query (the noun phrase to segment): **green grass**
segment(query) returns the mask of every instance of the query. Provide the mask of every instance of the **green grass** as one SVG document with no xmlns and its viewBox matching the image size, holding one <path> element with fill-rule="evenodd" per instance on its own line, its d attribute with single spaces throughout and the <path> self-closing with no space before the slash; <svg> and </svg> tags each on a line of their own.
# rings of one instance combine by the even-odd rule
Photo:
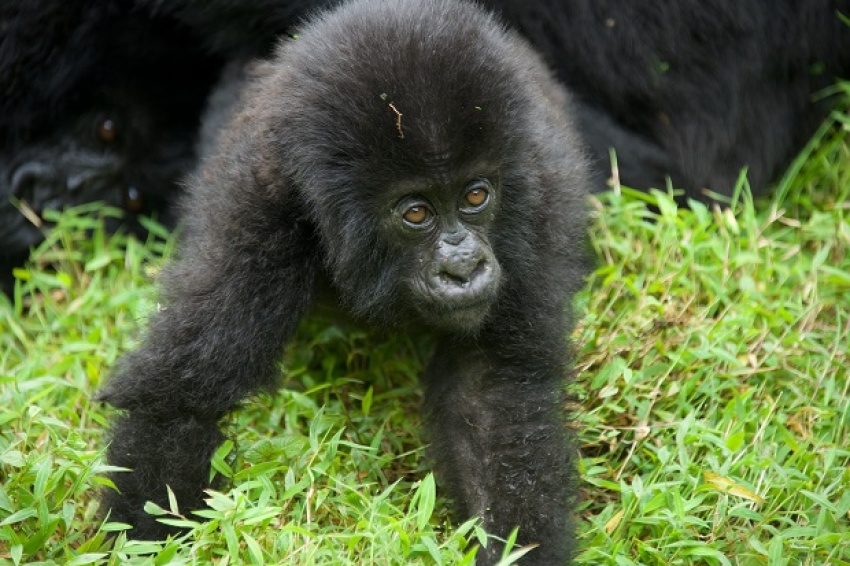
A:
<svg viewBox="0 0 850 566">
<path fill-rule="evenodd" d="M 734 564 L 747 565 L 850 564 L 850 186 L 850 119 L 837 113 L 844 123 L 824 130 L 818 142 L 794 166 L 773 200 L 752 204 L 744 192 L 730 211 L 677 209 L 666 194 L 645 195 L 622 190 L 595 200 L 596 220 L 592 233 L 599 266 L 576 303 L 583 317 L 574 337 L 580 345 L 577 420 L 582 453 L 581 564 Z M 226 478 L 226 489 L 210 496 L 211 508 L 198 516 L 154 509 L 167 519 L 195 526 L 190 535 L 159 544 L 107 539 L 123 527 L 97 522 L 96 492 L 105 487 L 104 434 L 111 410 L 91 400 L 118 357 L 137 343 L 147 315 L 156 307 L 153 280 L 173 242 L 160 228 L 146 241 L 103 233 L 101 220 L 110 210 L 67 211 L 25 271 L 15 297 L 0 300 L 0 564 L 471 564 L 475 542 L 484 536 L 473 522 L 456 525 L 429 472 L 419 431 L 417 375 L 428 352 L 428 343 L 308 321 L 286 353 L 281 391 L 252 399 L 226 425 L 231 439 L 215 456 L 214 472 Z"/>
</svg>

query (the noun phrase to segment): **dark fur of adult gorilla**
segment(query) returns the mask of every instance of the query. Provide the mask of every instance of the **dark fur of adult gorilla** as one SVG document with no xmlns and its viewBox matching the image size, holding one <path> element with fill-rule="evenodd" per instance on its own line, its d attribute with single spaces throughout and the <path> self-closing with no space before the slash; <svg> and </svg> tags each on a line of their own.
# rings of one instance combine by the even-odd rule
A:
<svg viewBox="0 0 850 566">
<path fill-rule="evenodd" d="M 41 212 L 99 200 L 127 211 L 127 225 L 136 228 L 135 215 L 159 213 L 160 220 L 167 220 L 167 207 L 178 191 L 177 181 L 196 164 L 194 145 L 203 104 L 217 76 L 221 61 L 200 48 L 188 28 L 172 19 L 152 16 L 123 0 L 5 0 L 0 3 L 0 291 L 11 288 L 11 268 L 24 262 L 31 247 L 44 239 Z"/>
<path fill-rule="evenodd" d="M 743 167 L 755 194 L 763 194 L 813 134 L 830 109 L 831 98 L 820 94 L 839 77 L 850 77 L 850 28 L 839 14 L 850 15 L 850 0 L 743 2 L 732 0 L 635 1 L 627 0 L 481 0 L 527 37 L 573 93 L 576 125 L 592 151 L 597 171 L 607 177 L 609 149 L 616 149 L 619 180 L 635 188 L 664 187 L 668 177 L 690 197 L 709 200 L 706 190 L 729 195 Z M 0 291 L 11 287 L 10 268 L 26 259 L 29 247 L 42 239 L 42 231 L 18 210 L 20 201 L 39 216 L 41 211 L 101 199 L 134 215 L 156 213 L 166 219 L 177 188 L 173 181 L 194 164 L 193 135 L 220 58 L 240 59 L 266 53 L 276 39 L 315 7 L 329 5 L 330 0 L 8 0 L 0 2 Z"/>
<path fill-rule="evenodd" d="M 574 96 L 577 125 L 592 150 L 599 169 L 610 172 L 609 148 L 615 148 L 620 181 L 635 188 L 665 188 L 669 176 L 674 187 L 684 189 L 686 196 L 705 201 L 713 200 L 708 191 L 730 196 L 744 167 L 754 194 L 764 194 L 813 135 L 836 101 L 824 93 L 839 78 L 850 78 L 850 0 L 776 0 L 769 2 L 726 0 L 635 1 L 631 0 L 488 0 L 533 43 Z"/>
<path fill-rule="evenodd" d="M 587 165 L 569 121 L 567 96 L 531 48 L 475 5 L 451 0 L 356 0 L 313 20 L 263 65 L 217 145 L 188 182 L 184 232 L 175 263 L 163 275 L 163 308 L 152 315 L 144 343 L 121 360 L 100 397 L 125 412 L 113 423 L 108 461 L 133 471 L 110 475 L 118 489 L 104 492 L 103 505 L 112 520 L 132 523 L 134 538 L 163 537 L 169 530 L 142 510 L 147 499 L 167 506 L 166 485 L 173 489 L 182 510 L 202 508 L 211 455 L 223 438 L 218 424 L 246 395 L 275 386 L 282 347 L 323 289 L 330 288 L 338 306 L 364 322 L 434 332 L 437 349 L 424 374 L 426 423 L 440 478 L 464 515 L 480 515 L 487 531 L 504 538 L 519 525 L 519 542 L 540 545 L 527 556 L 530 564 L 564 564 L 574 552 L 571 510 L 576 494 L 575 461 L 565 416 L 565 382 L 570 362 L 571 297 L 582 284 L 588 264 L 585 248 Z M 479 564 L 495 563 L 501 547 L 495 541 L 479 552 Z"/>
<path fill-rule="evenodd" d="M 754 194 L 763 194 L 782 173 L 828 115 L 835 98 L 823 94 L 839 77 L 850 78 L 850 0 L 776 0 L 769 2 L 726 0 L 532 0 L 481 0 L 527 38 L 573 94 L 576 125 L 591 148 L 597 172 L 610 176 L 609 149 L 616 150 L 619 181 L 636 189 L 665 188 L 668 178 L 689 197 L 705 201 L 713 200 L 708 191 L 730 196 L 744 167 Z M 247 49 L 257 49 L 312 5 L 328 4 L 328 0 L 140 0 L 158 5 L 197 30 L 219 53 L 244 55 Z"/>
</svg>

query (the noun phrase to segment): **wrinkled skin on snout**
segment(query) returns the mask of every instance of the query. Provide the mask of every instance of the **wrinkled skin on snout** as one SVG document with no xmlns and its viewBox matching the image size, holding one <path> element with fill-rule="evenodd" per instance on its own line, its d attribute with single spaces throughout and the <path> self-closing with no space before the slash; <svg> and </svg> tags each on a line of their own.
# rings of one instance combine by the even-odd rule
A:
<svg viewBox="0 0 850 566">
<path fill-rule="evenodd" d="M 406 282 L 412 301 L 423 318 L 439 327 L 464 331 L 474 329 L 480 325 L 498 295 L 501 271 L 487 234 L 497 207 L 496 187 L 487 179 L 479 178 L 457 187 L 440 187 L 405 196 L 394 209 L 391 224 L 411 246 L 417 258 L 417 264 Z"/>
</svg>

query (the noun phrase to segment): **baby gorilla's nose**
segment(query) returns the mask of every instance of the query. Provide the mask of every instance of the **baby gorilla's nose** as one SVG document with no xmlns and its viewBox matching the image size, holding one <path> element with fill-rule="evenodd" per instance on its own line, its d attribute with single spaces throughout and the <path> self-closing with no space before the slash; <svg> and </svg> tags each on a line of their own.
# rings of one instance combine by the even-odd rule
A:
<svg viewBox="0 0 850 566">
<path fill-rule="evenodd" d="M 468 290 L 472 287 L 480 289 L 489 285 L 493 272 L 489 250 L 475 237 L 465 230 L 458 234 L 446 234 L 437 249 L 437 279 L 442 286 L 455 287 L 461 287 Z"/>
<path fill-rule="evenodd" d="M 467 246 L 463 247 L 459 245 L 444 256 L 439 268 L 439 277 L 448 284 L 465 285 L 478 278 L 487 274 L 487 258 L 480 246 Z"/>
</svg>

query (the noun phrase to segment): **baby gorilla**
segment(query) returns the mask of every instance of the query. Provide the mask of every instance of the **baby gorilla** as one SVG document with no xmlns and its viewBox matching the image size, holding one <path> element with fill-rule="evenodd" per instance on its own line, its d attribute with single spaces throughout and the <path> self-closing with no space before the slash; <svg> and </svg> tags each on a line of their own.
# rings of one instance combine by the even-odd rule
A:
<svg viewBox="0 0 850 566">
<path fill-rule="evenodd" d="M 464 515 L 481 515 L 486 531 L 504 538 L 518 525 L 520 543 L 540 545 L 527 556 L 533 564 L 564 564 L 573 553 L 571 507 L 576 494 L 574 460 L 564 413 L 571 296 L 581 286 L 588 262 L 585 249 L 587 166 L 568 118 L 568 98 L 530 47 L 475 5 L 451 0 L 356 0 L 314 19 L 262 66 L 218 142 L 189 182 L 184 234 L 177 260 L 163 276 L 164 308 L 153 314 L 144 344 L 123 358 L 101 397 L 127 412 L 114 423 L 108 461 L 133 471 L 111 475 L 118 488 L 103 495 L 112 520 L 131 523 L 136 538 L 163 537 L 169 530 L 142 510 L 146 499 L 166 506 L 168 485 L 184 510 L 202 508 L 211 455 L 223 439 L 217 423 L 246 395 L 275 385 L 282 346 L 314 302 L 318 289 L 331 288 L 335 303 L 363 322 L 431 330 L 438 338 L 435 354 L 424 374 L 426 420 L 440 478 Z M 479 563 L 495 563 L 502 549 L 495 542 L 479 552 Z"/>
</svg>

